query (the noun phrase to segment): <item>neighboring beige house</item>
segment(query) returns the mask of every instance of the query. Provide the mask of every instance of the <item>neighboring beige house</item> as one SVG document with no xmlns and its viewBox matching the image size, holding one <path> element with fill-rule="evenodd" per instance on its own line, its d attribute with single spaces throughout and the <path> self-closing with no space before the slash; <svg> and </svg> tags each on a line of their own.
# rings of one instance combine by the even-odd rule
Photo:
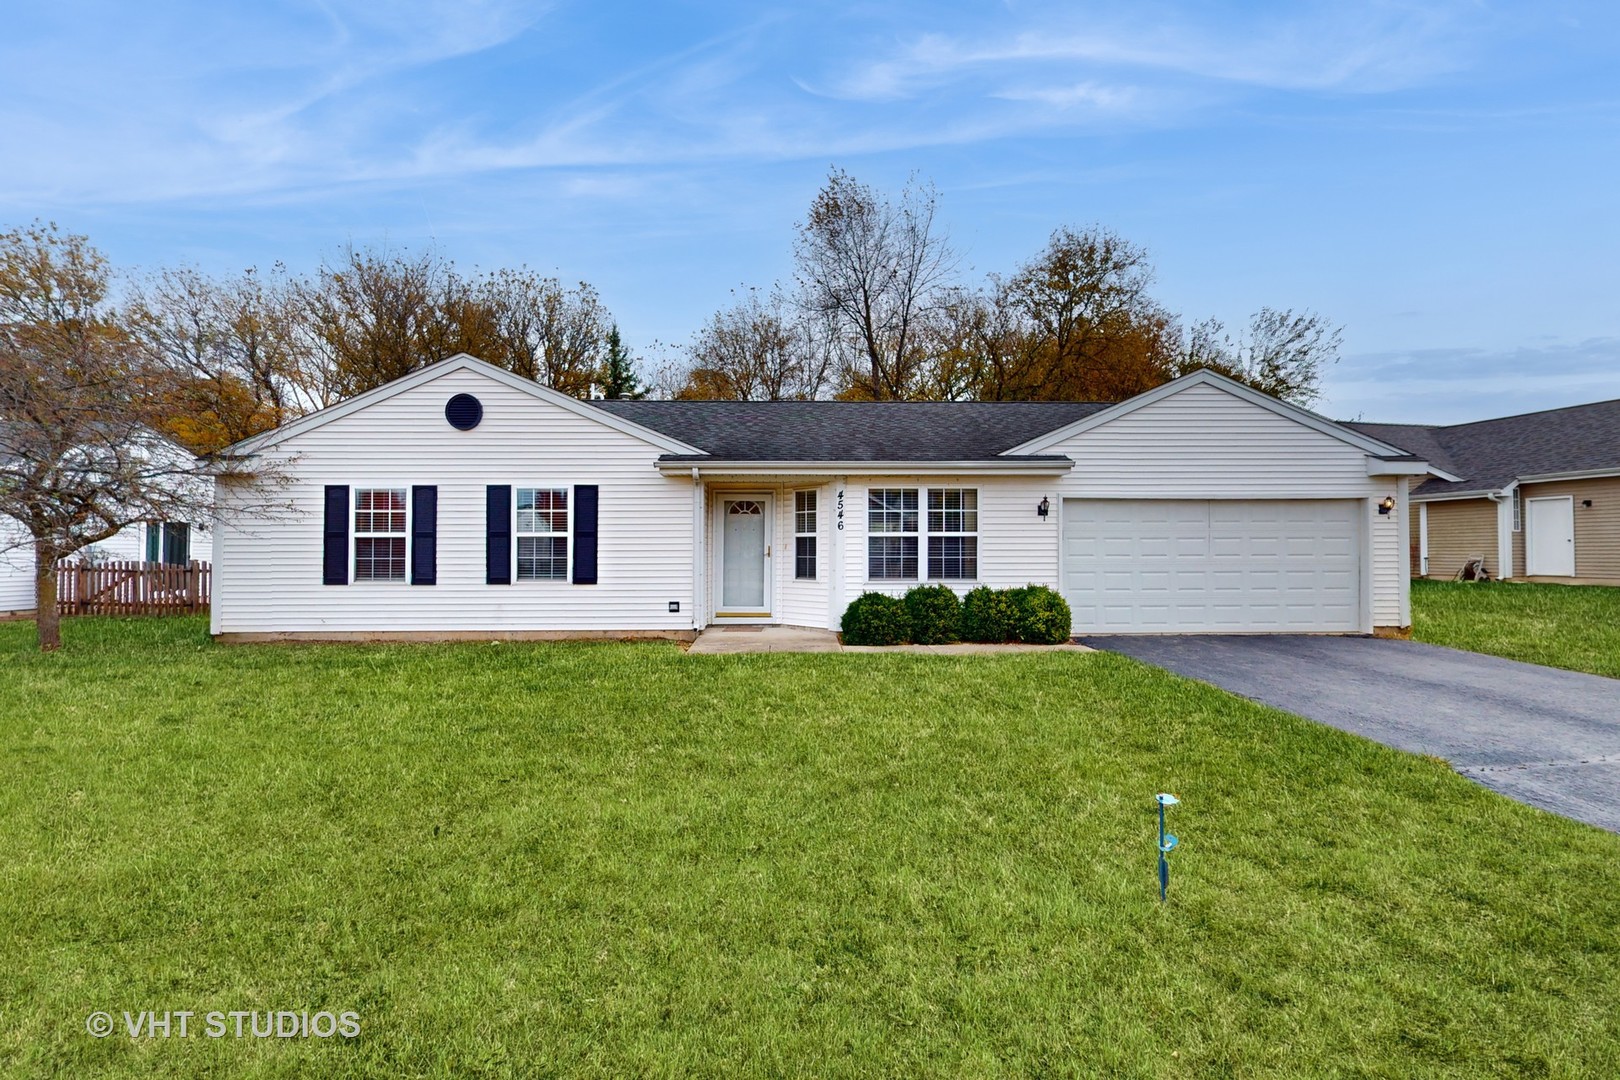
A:
<svg viewBox="0 0 1620 1080">
<path fill-rule="evenodd" d="M 1413 577 L 1450 578 L 1470 559 L 1480 558 L 1492 577 L 1620 585 L 1620 399 L 1451 426 L 1364 424 L 1347 425 L 1428 461 L 1435 471 L 1411 490 L 1410 547 Z"/>
</svg>

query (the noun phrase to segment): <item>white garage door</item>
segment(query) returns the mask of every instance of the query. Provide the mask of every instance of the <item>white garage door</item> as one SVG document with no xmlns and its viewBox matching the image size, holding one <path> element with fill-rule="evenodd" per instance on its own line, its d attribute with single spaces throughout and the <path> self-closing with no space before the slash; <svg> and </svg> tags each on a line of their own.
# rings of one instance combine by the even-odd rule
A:
<svg viewBox="0 0 1620 1080">
<path fill-rule="evenodd" d="M 1078 633 L 1108 633 L 1357 631 L 1361 630 L 1361 502 L 1350 500 L 1292 501 L 1133 501 L 1065 499 L 1063 581 Z"/>
</svg>

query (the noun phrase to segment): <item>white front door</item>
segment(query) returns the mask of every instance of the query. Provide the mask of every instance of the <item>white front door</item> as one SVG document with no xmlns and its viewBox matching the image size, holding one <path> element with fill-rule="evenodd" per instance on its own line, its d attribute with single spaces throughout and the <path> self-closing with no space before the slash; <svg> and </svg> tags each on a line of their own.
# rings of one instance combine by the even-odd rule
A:
<svg viewBox="0 0 1620 1080">
<path fill-rule="evenodd" d="M 772 501 L 769 495 L 726 496 L 720 500 L 718 530 L 721 540 L 720 594 L 716 610 L 716 618 L 770 618 L 770 548 Z"/>
<path fill-rule="evenodd" d="M 1573 577 L 1575 573 L 1573 497 L 1564 496 L 1525 499 L 1527 543 L 1526 558 L 1528 575 Z"/>
</svg>

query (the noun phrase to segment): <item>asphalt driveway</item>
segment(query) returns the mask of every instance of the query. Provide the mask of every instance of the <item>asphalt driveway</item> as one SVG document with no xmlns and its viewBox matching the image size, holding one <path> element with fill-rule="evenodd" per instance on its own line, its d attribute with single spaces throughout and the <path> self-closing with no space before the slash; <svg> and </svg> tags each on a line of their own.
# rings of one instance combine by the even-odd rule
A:
<svg viewBox="0 0 1620 1080">
<path fill-rule="evenodd" d="M 1415 642 L 1354 637 L 1282 636 L 1151 636 L 1086 638 L 1085 644 L 1127 655 L 1264 703 L 1400 749 L 1443 757 L 1461 774 L 1514 799 L 1620 833 L 1620 681 Z"/>
</svg>

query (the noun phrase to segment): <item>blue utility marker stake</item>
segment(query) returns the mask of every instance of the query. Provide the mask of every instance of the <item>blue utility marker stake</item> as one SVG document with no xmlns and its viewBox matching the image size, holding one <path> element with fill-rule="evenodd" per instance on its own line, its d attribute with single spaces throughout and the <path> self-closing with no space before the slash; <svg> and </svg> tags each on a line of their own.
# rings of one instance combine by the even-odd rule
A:
<svg viewBox="0 0 1620 1080">
<path fill-rule="evenodd" d="M 1158 866 L 1161 891 L 1161 902 L 1166 901 L 1169 878 L 1169 868 L 1166 855 L 1178 846 L 1178 837 L 1165 832 L 1165 807 L 1179 804 L 1179 800 L 1173 794 L 1161 793 L 1156 796 L 1159 815 L 1159 849 Z"/>
</svg>

